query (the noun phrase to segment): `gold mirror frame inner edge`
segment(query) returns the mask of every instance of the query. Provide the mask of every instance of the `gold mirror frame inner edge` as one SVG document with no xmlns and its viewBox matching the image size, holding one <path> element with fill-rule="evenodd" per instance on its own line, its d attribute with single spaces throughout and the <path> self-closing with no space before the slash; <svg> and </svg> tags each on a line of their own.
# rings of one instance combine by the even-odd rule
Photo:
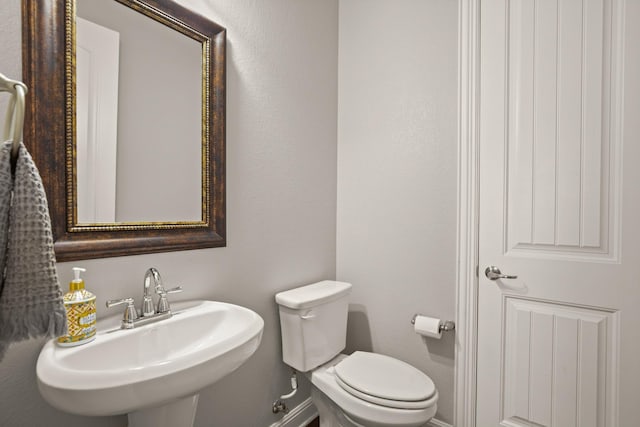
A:
<svg viewBox="0 0 640 427">
<path fill-rule="evenodd" d="M 201 43 L 202 47 L 202 157 L 201 221 L 180 221 L 97 223 L 79 224 L 77 220 L 76 151 L 75 139 L 76 135 L 76 101 L 75 97 L 76 87 L 75 71 L 76 67 L 76 36 L 75 21 L 76 11 L 75 0 L 65 0 L 65 127 L 66 133 L 65 163 L 67 215 L 67 231 L 72 232 L 161 230 L 205 228 L 210 226 L 211 217 L 210 210 L 210 163 L 209 152 L 210 128 L 208 119 L 210 110 L 210 86 L 211 39 L 159 10 L 137 0 L 115 0 L 133 9 Z"/>
</svg>

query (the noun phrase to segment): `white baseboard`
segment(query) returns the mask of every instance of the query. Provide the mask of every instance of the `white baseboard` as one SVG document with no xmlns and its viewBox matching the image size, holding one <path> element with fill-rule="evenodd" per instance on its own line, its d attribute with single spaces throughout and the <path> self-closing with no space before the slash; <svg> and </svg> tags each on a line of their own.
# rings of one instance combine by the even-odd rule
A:
<svg viewBox="0 0 640 427">
<path fill-rule="evenodd" d="M 317 410 L 311 401 L 310 397 L 294 408 L 279 421 L 273 423 L 268 427 L 304 427 L 310 423 L 314 419 L 318 416 Z"/>
<path fill-rule="evenodd" d="M 434 418 L 427 423 L 427 426 L 430 427 L 453 427 L 453 426 L 447 423 Z"/>
</svg>

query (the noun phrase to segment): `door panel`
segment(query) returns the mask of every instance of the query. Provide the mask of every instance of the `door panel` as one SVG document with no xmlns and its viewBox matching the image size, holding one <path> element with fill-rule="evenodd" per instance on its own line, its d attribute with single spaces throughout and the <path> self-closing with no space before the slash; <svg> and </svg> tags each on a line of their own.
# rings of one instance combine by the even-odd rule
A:
<svg viewBox="0 0 640 427">
<path fill-rule="evenodd" d="M 633 395 L 640 380 L 640 332 L 640 200 L 638 188 L 640 181 L 640 110 L 638 106 L 640 73 L 627 72 L 640 68 L 640 48 L 624 38 L 627 31 L 640 25 L 640 8 L 636 2 L 617 0 L 485 0 L 481 1 L 480 122 L 480 159 L 477 426 L 634 426 L 640 418 L 640 407 Z M 499 267 L 503 274 L 518 276 L 514 279 L 488 280 L 482 273 L 490 264 Z"/>
<path fill-rule="evenodd" d="M 619 84 L 619 71 L 603 81 L 604 70 L 619 70 L 621 66 L 612 62 L 612 31 L 618 31 L 619 22 L 611 22 L 612 1 L 518 0 L 505 3 L 504 41 L 507 106 L 505 112 L 507 171 L 507 251 L 514 255 L 562 256 L 599 258 L 605 261 L 615 259 L 614 249 L 618 240 L 619 223 L 612 221 L 619 210 L 618 188 L 620 181 L 616 175 L 621 138 L 612 139 L 610 129 L 611 106 L 619 103 L 620 93 L 611 93 Z"/>
<path fill-rule="evenodd" d="M 618 348 L 617 337 L 618 313 L 606 310 L 580 307 L 514 297 L 504 297 L 504 303 L 503 348 L 504 364 L 501 368 L 504 374 L 504 406 L 502 418 L 512 425 L 528 425 L 526 420 L 541 425 L 567 426 L 604 426 L 604 416 L 606 409 L 604 395 L 607 385 L 607 378 L 615 379 L 614 349 Z"/>
</svg>

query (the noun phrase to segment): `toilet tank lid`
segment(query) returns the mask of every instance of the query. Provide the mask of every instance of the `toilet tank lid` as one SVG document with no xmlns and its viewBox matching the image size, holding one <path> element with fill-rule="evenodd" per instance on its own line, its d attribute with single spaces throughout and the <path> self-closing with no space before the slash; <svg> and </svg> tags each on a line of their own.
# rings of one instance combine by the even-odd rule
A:
<svg viewBox="0 0 640 427">
<path fill-rule="evenodd" d="M 350 283 L 327 280 L 323 281 L 285 291 L 276 294 L 275 299 L 278 304 L 293 309 L 304 309 L 312 307 L 335 300 L 349 294 L 352 286 Z"/>
</svg>

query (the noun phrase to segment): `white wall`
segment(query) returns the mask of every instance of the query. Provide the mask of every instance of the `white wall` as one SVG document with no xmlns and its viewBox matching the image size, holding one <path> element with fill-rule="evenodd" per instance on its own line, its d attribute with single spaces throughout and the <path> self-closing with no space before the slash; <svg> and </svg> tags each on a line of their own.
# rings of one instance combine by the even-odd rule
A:
<svg viewBox="0 0 640 427">
<path fill-rule="evenodd" d="M 440 392 L 438 419 L 451 424 L 453 417 L 454 334 L 445 335 L 442 340 L 424 340 L 412 331 L 410 320 L 415 312 L 453 320 L 455 312 L 456 177 L 457 2 L 452 0 L 341 0 L 339 11 L 339 96 L 338 155 L 337 278 L 354 284 L 348 334 L 349 350 L 371 350 L 400 358 L 420 368 L 433 379 Z"/>
<path fill-rule="evenodd" d="M 71 279 L 70 268 L 75 264 L 87 267 L 86 286 L 98 295 L 99 317 L 118 312 L 104 309 L 104 300 L 129 296 L 140 297 L 142 278 L 147 267 L 157 266 L 167 285 L 180 284 L 186 289 L 179 299 L 208 298 L 240 304 L 256 310 L 265 320 L 263 340 L 256 354 L 239 370 L 201 393 L 196 425 L 233 427 L 266 426 L 281 417 L 271 414 L 271 402 L 289 388 L 289 370 L 281 361 L 279 322 L 273 295 L 281 290 L 335 276 L 336 147 L 338 0 L 271 0 L 267 3 L 248 0 L 180 0 L 182 4 L 228 28 L 227 105 L 227 223 L 228 247 L 202 250 L 95 260 L 60 264 L 58 269 L 63 287 Z M 14 345 L 0 366 L 0 426 L 125 426 L 124 416 L 89 419 L 64 414 L 48 406 L 36 390 L 35 365 L 42 339 Z M 1 3 L 0 71 L 14 78 L 20 78 L 20 1 Z M 303 389 L 292 403 L 293 407 L 308 396 L 308 385 L 303 384 Z"/>
</svg>

